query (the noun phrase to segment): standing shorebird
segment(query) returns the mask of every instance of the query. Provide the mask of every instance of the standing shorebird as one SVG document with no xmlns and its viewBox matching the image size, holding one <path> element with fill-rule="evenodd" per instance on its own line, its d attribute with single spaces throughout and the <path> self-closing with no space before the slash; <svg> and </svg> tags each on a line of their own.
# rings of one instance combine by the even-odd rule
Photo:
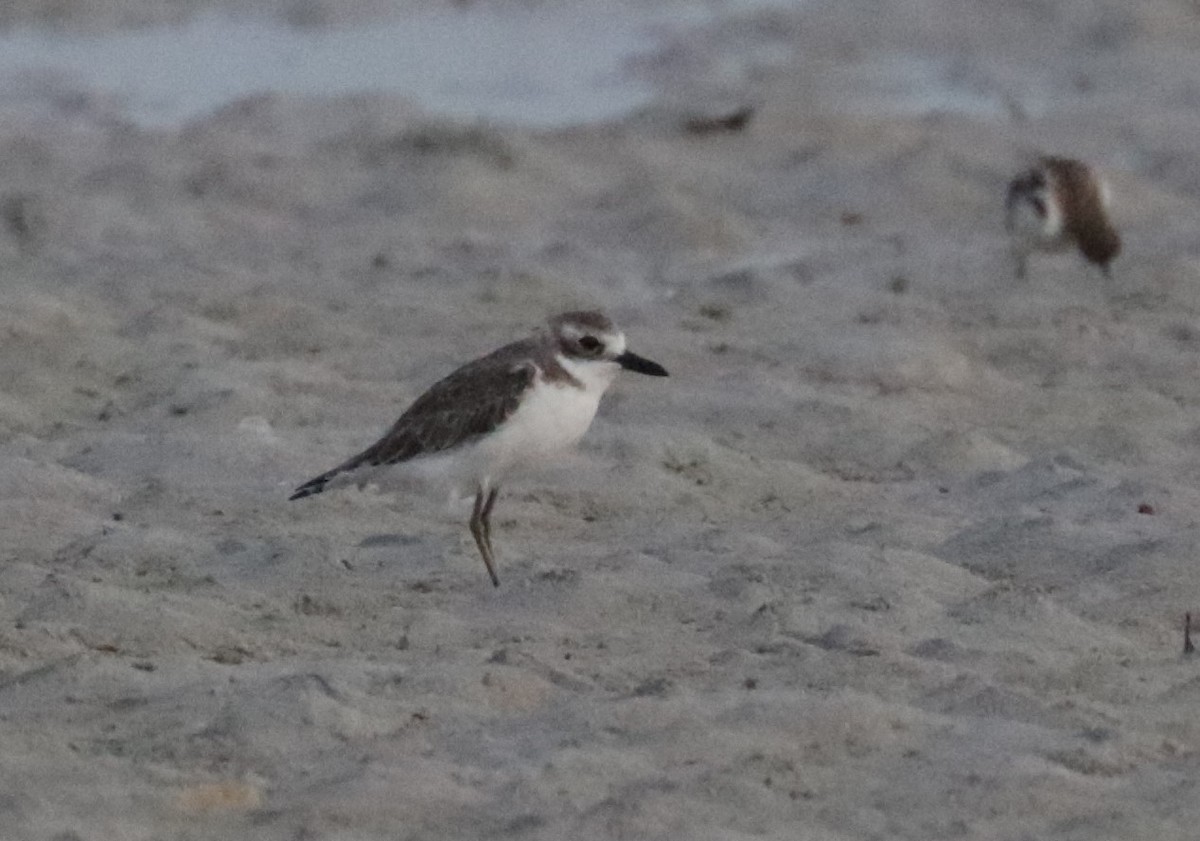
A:
<svg viewBox="0 0 1200 841">
<path fill-rule="evenodd" d="M 1014 177 L 1008 187 L 1006 202 L 1006 227 L 1010 235 L 1017 277 L 1025 278 L 1027 257 L 1035 251 L 1060 252 L 1074 244 L 1089 262 L 1097 265 L 1106 276 L 1110 276 L 1110 263 L 1121 250 L 1121 240 L 1109 217 L 1110 190 L 1106 182 L 1086 164 L 1076 160 L 1048 156 L 1040 158 L 1035 165 Z"/>
<path fill-rule="evenodd" d="M 409 467 L 426 476 L 446 477 L 457 487 L 476 491 L 469 527 L 493 584 L 498 587 L 489 521 L 502 478 L 523 465 L 560 453 L 578 442 L 592 422 L 602 396 L 621 368 L 653 376 L 668 376 L 664 367 L 627 350 L 625 336 L 603 313 L 592 311 L 565 312 L 548 320 L 548 331 L 504 346 L 461 367 L 431 387 L 408 408 L 382 438 L 358 455 L 301 485 L 289 499 L 295 500 L 348 484 L 364 485 L 392 466 Z"/>
</svg>

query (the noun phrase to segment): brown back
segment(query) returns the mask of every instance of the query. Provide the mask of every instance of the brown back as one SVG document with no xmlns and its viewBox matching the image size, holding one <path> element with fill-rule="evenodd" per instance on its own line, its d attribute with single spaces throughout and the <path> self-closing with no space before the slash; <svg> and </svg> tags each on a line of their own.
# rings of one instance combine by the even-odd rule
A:
<svg viewBox="0 0 1200 841">
<path fill-rule="evenodd" d="M 1049 174 L 1057 197 L 1063 209 L 1066 232 L 1076 243 L 1086 259 L 1104 267 L 1119 254 L 1121 246 L 1120 236 L 1111 223 L 1104 205 L 1099 181 L 1088 166 L 1080 161 L 1057 157 L 1044 157 L 1040 162 Z"/>
</svg>

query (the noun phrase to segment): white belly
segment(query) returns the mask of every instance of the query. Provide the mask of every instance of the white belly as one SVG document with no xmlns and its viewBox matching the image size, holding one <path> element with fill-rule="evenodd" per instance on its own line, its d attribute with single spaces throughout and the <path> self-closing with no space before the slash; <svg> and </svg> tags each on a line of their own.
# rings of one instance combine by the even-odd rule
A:
<svg viewBox="0 0 1200 841">
<path fill-rule="evenodd" d="M 532 467 L 569 449 L 579 441 L 588 429 L 597 411 L 600 393 L 569 386 L 560 386 L 538 383 L 510 418 L 496 431 L 472 443 L 428 456 L 421 456 L 399 464 L 363 468 L 342 474 L 329 486 L 373 484 L 386 491 L 410 491 L 422 486 L 450 486 L 456 496 L 470 496 L 480 486 L 489 487 L 497 485 L 506 475 L 524 466 Z"/>
<path fill-rule="evenodd" d="M 504 425 L 493 434 L 486 437 L 477 444 L 474 460 L 478 462 L 479 478 L 493 482 L 522 463 L 535 463 L 562 453 L 575 445 L 586 432 L 595 416 L 601 394 L 600 390 L 587 390 L 569 385 L 555 385 L 539 382 Z"/>
<path fill-rule="evenodd" d="M 1065 233 L 1061 212 L 1056 203 L 1045 196 L 1046 213 L 1044 217 L 1038 214 L 1032 205 L 1026 201 L 1018 201 L 1009 209 L 1006 220 L 1006 224 L 1016 250 L 1028 252 L 1037 250 L 1053 251 L 1065 248 L 1069 243 Z"/>
<path fill-rule="evenodd" d="M 534 466 L 573 447 L 587 431 L 597 411 L 600 399 L 618 370 L 616 363 L 577 365 L 559 357 L 559 361 L 583 388 L 570 384 L 552 384 L 540 377 L 512 415 L 496 430 L 466 445 L 392 466 L 364 469 L 346 477 L 346 482 L 377 483 L 384 489 L 401 489 L 410 481 L 448 483 L 460 494 L 471 495 L 480 487 L 494 487 L 508 474 L 524 466 Z"/>
</svg>

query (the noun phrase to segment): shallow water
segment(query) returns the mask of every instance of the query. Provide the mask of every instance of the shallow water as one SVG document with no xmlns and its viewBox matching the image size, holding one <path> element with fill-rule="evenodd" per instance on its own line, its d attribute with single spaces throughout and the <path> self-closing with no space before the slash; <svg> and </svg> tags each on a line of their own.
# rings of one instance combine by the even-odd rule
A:
<svg viewBox="0 0 1200 841">
<path fill-rule="evenodd" d="M 359 26 L 294 27 L 272 19 L 205 14 L 185 24 L 88 35 L 19 27 L 0 34 L 0 103 L 42 99 L 49 93 L 84 92 L 115 101 L 124 114 L 142 126 L 170 127 L 197 118 L 238 99 L 267 92 L 324 96 L 371 92 L 407 95 L 428 109 L 454 117 L 512 122 L 539 128 L 552 128 L 618 117 L 650 102 L 656 86 L 630 69 L 633 60 L 664 47 L 674 34 L 732 15 L 788 5 L 784 0 L 729 0 L 710 3 L 666 3 L 638 8 L 601 3 L 579 7 L 437 8 Z M 1002 116 L 1011 104 L 991 80 L 961 74 L 951 62 L 922 56 L 892 55 L 860 66 L 850 79 L 857 97 L 845 107 L 856 111 L 900 113 L 950 111 L 985 117 Z"/>
<path fill-rule="evenodd" d="M 0 36 L 0 80 L 53 78 L 87 91 L 115 96 L 132 119 L 143 125 L 169 126 L 197 117 L 239 98 L 271 91 L 289 94 L 334 95 L 371 91 L 410 95 L 429 108 L 454 116 L 502 120 L 546 127 L 592 121 L 615 116 L 646 103 L 651 96 L 650 86 L 622 70 L 627 60 L 654 47 L 656 27 L 695 19 L 695 12 L 616 14 L 602 5 L 586 9 L 439 9 L 363 26 L 312 29 L 296 28 L 268 20 L 204 14 L 186 25 L 102 34 L 68 34 L 20 28 Z"/>
</svg>

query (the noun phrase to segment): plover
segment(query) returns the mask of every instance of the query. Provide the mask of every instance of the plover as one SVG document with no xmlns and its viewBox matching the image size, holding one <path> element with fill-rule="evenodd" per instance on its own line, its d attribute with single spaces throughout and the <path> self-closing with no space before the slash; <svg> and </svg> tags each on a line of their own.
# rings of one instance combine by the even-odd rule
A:
<svg viewBox="0 0 1200 841">
<path fill-rule="evenodd" d="M 494 586 L 498 586 L 489 520 L 503 479 L 518 468 L 569 449 L 583 436 L 594 418 L 601 398 L 621 368 L 652 376 L 668 376 L 664 367 L 627 350 L 625 336 L 604 313 L 574 310 L 548 319 L 548 330 L 504 346 L 459 368 L 430 388 L 411 405 L 380 440 L 342 464 L 302 484 L 289 499 L 296 500 L 344 485 L 363 485 L 377 478 L 386 469 L 400 466 L 428 476 L 444 477 L 461 490 L 474 490 L 475 498 L 469 528 Z"/>
<path fill-rule="evenodd" d="M 1017 277 L 1025 278 L 1027 257 L 1035 251 L 1058 252 L 1075 245 L 1087 261 L 1099 266 L 1106 276 L 1110 275 L 1110 263 L 1120 251 L 1121 240 L 1109 217 L 1111 192 L 1106 182 L 1085 163 L 1067 158 L 1047 156 L 1039 159 L 1035 165 L 1014 177 L 1009 184 L 1006 201 L 1006 227 L 1010 235 Z"/>
</svg>

